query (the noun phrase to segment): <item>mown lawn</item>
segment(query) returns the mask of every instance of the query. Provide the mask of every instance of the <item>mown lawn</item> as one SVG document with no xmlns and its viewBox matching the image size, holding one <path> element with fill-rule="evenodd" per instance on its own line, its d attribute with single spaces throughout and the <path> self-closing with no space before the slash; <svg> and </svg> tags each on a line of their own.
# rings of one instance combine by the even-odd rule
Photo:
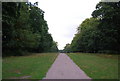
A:
<svg viewBox="0 0 120 81">
<path fill-rule="evenodd" d="M 43 79 L 41 78 L 45 77 L 46 73 L 56 58 L 58 54 L 56 53 L 41 53 L 43 54 L 39 53 L 41 54 L 35 54 L 28 56 L 11 57 L 9 57 L 3 58 L 2 63 L 2 78 L 5 79 Z"/>
<path fill-rule="evenodd" d="M 82 69 L 87 75 L 93 79 L 118 79 L 118 55 L 112 55 L 106 54 L 108 55 L 104 54 L 99 54 L 83 53 L 69 53 L 68 56 Z"/>
</svg>

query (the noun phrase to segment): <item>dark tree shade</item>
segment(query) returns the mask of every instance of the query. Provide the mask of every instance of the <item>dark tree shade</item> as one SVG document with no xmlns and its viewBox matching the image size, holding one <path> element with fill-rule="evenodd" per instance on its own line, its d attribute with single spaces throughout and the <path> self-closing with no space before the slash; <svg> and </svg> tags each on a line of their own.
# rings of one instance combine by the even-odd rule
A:
<svg viewBox="0 0 120 81">
<path fill-rule="evenodd" d="M 3 2 L 2 5 L 2 32 L 3 30 L 2 38 L 2 42 L 3 56 L 15 55 L 15 56 L 27 54 L 24 52 L 47 52 L 51 51 L 52 46 L 55 46 L 55 44 L 53 44 L 53 39 L 51 35 L 50 33 L 49 35 L 47 21 L 44 20 L 44 11 L 37 7 L 38 5 L 38 3 L 36 3 L 32 4 L 28 2 L 27 3 L 23 2 L 21 3 L 15 2 Z M 56 47 L 57 49 L 57 44 Z M 56 49 L 55 50 L 56 52 Z"/>
</svg>

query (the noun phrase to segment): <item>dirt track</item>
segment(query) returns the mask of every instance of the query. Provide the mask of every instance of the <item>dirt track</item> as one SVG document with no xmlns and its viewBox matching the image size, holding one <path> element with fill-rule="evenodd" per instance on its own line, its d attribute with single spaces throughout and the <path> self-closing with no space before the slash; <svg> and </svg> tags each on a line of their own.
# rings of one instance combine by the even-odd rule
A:
<svg viewBox="0 0 120 81">
<path fill-rule="evenodd" d="M 65 54 L 64 53 L 60 53 L 51 67 L 46 75 L 47 76 L 43 79 L 90 79 L 76 64 Z"/>
</svg>

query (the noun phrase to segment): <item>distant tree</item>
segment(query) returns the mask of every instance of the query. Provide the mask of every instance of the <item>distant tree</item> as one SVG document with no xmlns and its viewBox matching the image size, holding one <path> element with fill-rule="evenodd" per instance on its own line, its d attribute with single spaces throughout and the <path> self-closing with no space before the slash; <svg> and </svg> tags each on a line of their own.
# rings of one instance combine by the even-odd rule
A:
<svg viewBox="0 0 120 81">
<path fill-rule="evenodd" d="M 70 52 L 71 50 L 69 42 L 67 45 L 66 43 L 66 46 L 64 48 L 64 52 Z"/>
<path fill-rule="evenodd" d="M 58 46 L 57 42 L 53 41 L 51 48 L 51 51 L 49 52 L 58 52 L 58 49 L 57 44 Z"/>
</svg>

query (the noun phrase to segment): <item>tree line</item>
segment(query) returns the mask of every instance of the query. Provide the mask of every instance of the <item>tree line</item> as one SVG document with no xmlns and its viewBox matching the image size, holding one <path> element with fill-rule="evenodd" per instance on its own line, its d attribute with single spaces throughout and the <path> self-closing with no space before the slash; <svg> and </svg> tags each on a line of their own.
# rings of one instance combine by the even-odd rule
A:
<svg viewBox="0 0 120 81">
<path fill-rule="evenodd" d="M 23 55 L 27 52 L 57 52 L 58 50 L 57 46 L 57 42 L 54 41 L 51 35 L 48 31 L 49 30 L 47 22 L 44 18 L 44 11 L 42 9 L 38 8 L 38 2 L 32 4 L 29 2 L 3 2 L 2 5 L 2 48 L 3 56 L 15 55 L 16 56 Z"/>
<path fill-rule="evenodd" d="M 90 18 L 85 19 L 80 25 L 77 29 L 77 32 L 74 37 L 71 43 L 72 44 L 66 44 L 65 48 L 64 46 L 64 51 L 67 52 L 80 52 L 97 53 L 120 53 L 120 32 L 119 34 L 120 30 L 120 2 L 99 2 L 96 6 L 96 11 L 95 9 L 92 13 L 92 17 Z"/>
</svg>

